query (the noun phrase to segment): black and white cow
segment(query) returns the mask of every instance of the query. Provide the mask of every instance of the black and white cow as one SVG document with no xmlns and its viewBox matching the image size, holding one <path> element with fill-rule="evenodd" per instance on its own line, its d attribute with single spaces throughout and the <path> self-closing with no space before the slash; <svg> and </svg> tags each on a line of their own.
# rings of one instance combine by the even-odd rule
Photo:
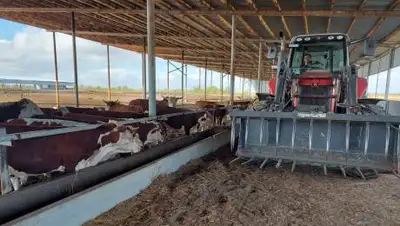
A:
<svg viewBox="0 0 400 226">
<path fill-rule="evenodd" d="M 12 102 L 0 103 L 0 122 L 2 122 L 6 121 L 10 119 L 23 118 L 31 118 L 35 116 L 37 116 L 44 115 L 43 111 L 32 101 L 28 99 L 24 98 L 16 102 Z"/>
</svg>

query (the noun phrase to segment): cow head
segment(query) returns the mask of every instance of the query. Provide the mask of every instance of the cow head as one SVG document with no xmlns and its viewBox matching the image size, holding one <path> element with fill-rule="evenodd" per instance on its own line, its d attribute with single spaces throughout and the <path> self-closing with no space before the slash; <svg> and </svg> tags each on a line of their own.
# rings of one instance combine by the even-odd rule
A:
<svg viewBox="0 0 400 226">
<path fill-rule="evenodd" d="M 168 107 L 176 107 L 178 100 L 182 99 L 182 97 L 167 96 L 167 97 L 162 96 L 164 102 L 165 101 L 167 104 L 168 102 Z"/>
<path fill-rule="evenodd" d="M 145 122 L 148 124 L 154 124 L 154 128 L 153 128 L 147 133 L 146 140 L 144 143 L 145 146 L 150 147 L 157 145 L 165 141 L 165 136 L 163 130 L 160 125 L 160 123 L 154 121 Z"/>
<path fill-rule="evenodd" d="M 195 133 L 204 131 L 210 129 L 214 126 L 214 122 L 213 117 L 209 112 L 207 112 L 197 120 L 197 124 L 191 128 L 190 129 L 190 134 L 194 134 Z"/>
<path fill-rule="evenodd" d="M 103 100 L 103 101 L 106 105 L 106 109 L 107 111 L 110 107 L 115 106 L 120 104 L 119 100 L 113 101 L 109 101 Z"/>
<path fill-rule="evenodd" d="M 20 113 L 18 117 L 19 118 L 30 118 L 37 115 L 44 115 L 43 111 L 40 109 L 38 105 L 37 105 L 32 101 L 28 99 L 24 98 L 17 102 L 17 103 L 20 109 Z"/>
</svg>

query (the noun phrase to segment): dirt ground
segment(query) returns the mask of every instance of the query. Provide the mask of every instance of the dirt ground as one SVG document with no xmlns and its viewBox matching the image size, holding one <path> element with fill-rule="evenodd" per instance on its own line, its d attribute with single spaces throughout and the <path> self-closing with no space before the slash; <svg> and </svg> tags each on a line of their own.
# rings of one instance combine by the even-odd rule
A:
<svg viewBox="0 0 400 226">
<path fill-rule="evenodd" d="M 86 223 L 85 226 L 102 225 L 342 225 L 400 225 L 400 195 L 398 191 L 400 181 L 395 175 L 382 174 L 376 179 L 366 181 L 350 178 L 346 179 L 335 173 L 324 176 L 322 170 L 309 167 L 298 168 L 297 172 L 291 173 L 289 166 L 279 170 L 272 167 L 261 170 L 255 167 L 251 167 L 238 164 L 228 165 L 227 163 L 231 157 L 221 157 L 221 155 L 195 161 L 185 166 L 177 173 L 157 178 L 150 187 L 134 198 L 123 202 L 104 214 Z"/>
<path fill-rule="evenodd" d="M 26 98 L 30 99 L 36 103 L 41 107 L 52 107 L 56 106 L 56 100 L 55 91 L 48 91 L 26 90 L 22 91 L 17 89 L 0 89 L 0 102 L 18 101 L 22 98 Z M 103 100 L 107 100 L 108 96 L 106 91 L 83 90 L 79 91 L 80 107 L 100 107 L 104 106 Z M 112 91 L 112 100 L 118 100 L 124 104 L 128 104 L 131 100 L 135 99 L 142 98 L 142 94 L 138 92 L 132 92 Z M 60 106 L 75 106 L 75 98 L 72 90 L 60 90 Z M 204 94 L 188 93 L 187 98 L 187 102 L 185 102 L 184 107 L 190 107 L 191 104 L 195 103 L 195 101 L 204 99 Z M 208 94 L 207 100 L 217 101 L 221 100 L 220 99 L 219 95 L 213 94 Z M 162 96 L 168 96 L 168 93 L 157 93 L 157 99 L 162 99 Z M 223 101 L 223 103 L 228 101 L 229 96 L 225 95 Z M 180 96 L 179 94 L 174 96 Z"/>
</svg>

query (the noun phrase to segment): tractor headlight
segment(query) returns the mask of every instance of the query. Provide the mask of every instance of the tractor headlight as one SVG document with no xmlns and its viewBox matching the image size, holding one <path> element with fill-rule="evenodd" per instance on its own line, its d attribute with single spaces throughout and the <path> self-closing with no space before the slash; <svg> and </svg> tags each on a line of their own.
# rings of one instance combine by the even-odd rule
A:
<svg viewBox="0 0 400 226">
<path fill-rule="evenodd" d="M 303 40 L 308 41 L 312 40 L 311 39 L 310 37 L 307 37 Z"/>
<path fill-rule="evenodd" d="M 298 42 L 300 42 L 304 39 L 300 38 L 297 38 L 296 41 Z"/>
<path fill-rule="evenodd" d="M 342 40 L 344 37 L 341 35 L 337 36 L 338 41 L 339 40 Z"/>
<path fill-rule="evenodd" d="M 334 38 L 334 36 L 328 36 L 328 40 L 333 40 Z"/>
</svg>

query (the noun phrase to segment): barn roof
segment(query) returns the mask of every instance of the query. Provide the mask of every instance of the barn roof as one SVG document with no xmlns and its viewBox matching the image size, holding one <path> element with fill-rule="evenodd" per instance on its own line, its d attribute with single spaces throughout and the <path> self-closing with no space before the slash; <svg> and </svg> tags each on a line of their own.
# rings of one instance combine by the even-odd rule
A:
<svg viewBox="0 0 400 226">
<path fill-rule="evenodd" d="M 258 47 L 261 39 L 265 47 L 278 44 L 279 32 L 283 31 L 287 39 L 299 34 L 333 32 L 348 33 L 352 39 L 371 37 L 378 41 L 377 57 L 384 55 L 392 48 L 400 45 L 400 0 L 239 0 L 157 0 L 155 13 L 156 55 L 162 58 L 180 62 L 184 50 L 184 63 L 204 68 L 207 59 L 207 68 L 228 73 L 230 58 L 231 14 L 235 14 L 237 18 L 236 24 L 237 32 L 235 75 L 243 77 L 257 77 Z M 77 36 L 121 48 L 138 52 L 143 52 L 146 35 L 146 0 L 13 0 L 0 0 L 0 18 L 22 23 L 50 30 L 71 33 L 71 12 L 75 13 Z M 362 65 L 373 59 L 360 57 L 360 47 L 351 47 L 351 61 Z M 263 79 L 267 79 L 272 74 L 271 63 L 265 58 Z"/>
</svg>

